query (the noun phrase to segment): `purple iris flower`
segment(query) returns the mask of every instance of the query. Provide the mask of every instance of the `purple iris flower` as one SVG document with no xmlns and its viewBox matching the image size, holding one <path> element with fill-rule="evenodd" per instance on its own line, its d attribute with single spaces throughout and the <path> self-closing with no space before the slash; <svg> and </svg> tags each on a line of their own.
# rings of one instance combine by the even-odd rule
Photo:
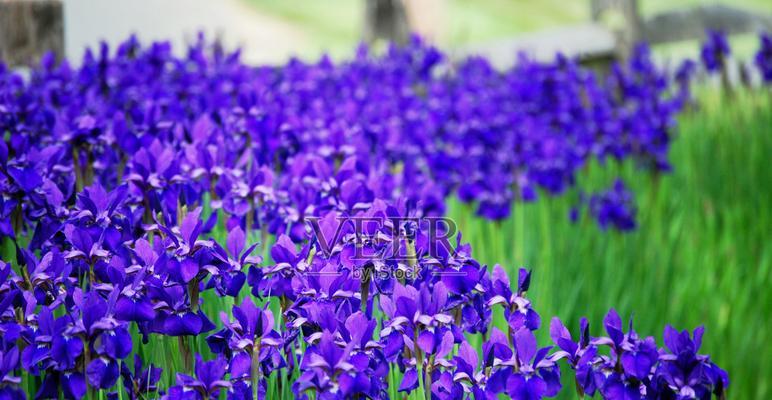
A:
<svg viewBox="0 0 772 400">
<path fill-rule="evenodd" d="M 592 217 L 597 220 L 602 229 L 606 229 L 610 226 L 620 231 L 630 231 L 637 227 L 635 216 L 637 210 L 635 204 L 634 197 L 621 180 L 616 180 L 612 187 L 598 194 L 592 195 L 588 204 L 589 212 Z"/>
<path fill-rule="evenodd" d="M 46 397 L 46 393 L 54 394 L 60 386 L 68 398 L 81 398 L 86 391 L 86 382 L 93 387 L 105 389 L 113 386 L 118 378 L 118 360 L 127 357 L 132 347 L 131 338 L 125 325 L 112 318 L 111 311 L 117 292 L 112 295 L 109 302 L 103 299 L 95 292 L 82 293 L 77 288 L 73 296 L 74 304 L 80 316 L 76 321 L 67 315 L 54 319 L 50 309 L 44 306 L 38 318 L 38 331 L 33 343 L 25 350 L 22 358 L 25 367 L 36 371 L 38 367 L 53 368 L 57 373 L 47 374 L 38 396 Z M 76 369 L 80 365 L 85 365 L 85 378 L 82 372 Z"/>
<path fill-rule="evenodd" d="M 304 247 L 301 251 L 297 251 L 297 247 L 287 235 L 280 235 L 271 249 L 271 257 L 276 264 L 265 268 L 259 268 L 253 267 L 249 269 L 247 280 L 252 289 L 252 295 L 259 296 L 268 295 L 293 299 L 295 296 L 292 286 L 292 280 L 296 273 L 300 271 L 304 271 L 307 267 L 306 259 L 308 255 L 309 247 Z"/>
<path fill-rule="evenodd" d="M 380 298 L 382 310 L 389 319 L 385 324 L 381 334 L 387 336 L 394 332 L 399 332 L 408 337 L 413 341 L 417 340 L 416 336 L 419 328 L 446 325 L 453 321 L 452 317 L 445 310 L 448 293 L 447 289 L 442 282 L 437 282 L 431 290 L 425 285 L 421 285 L 420 290 L 410 285 L 404 286 L 398 283 L 395 285 L 393 294 L 391 298 L 384 296 Z"/>
<path fill-rule="evenodd" d="M 710 30 L 707 33 L 707 38 L 701 49 L 701 56 L 704 67 L 710 72 L 715 72 L 723 70 L 726 59 L 730 54 L 730 49 L 725 32 Z"/>
<path fill-rule="evenodd" d="M 64 255 L 67 260 L 79 259 L 88 265 L 92 266 L 100 262 L 104 262 L 109 261 L 110 255 L 109 251 L 104 248 L 104 237 L 101 230 L 97 228 L 80 228 L 71 224 L 64 226 L 64 234 L 72 248 Z"/>
<path fill-rule="evenodd" d="M 7 200 L 3 197 L 0 197 L 0 221 L 0 235 L 13 239 L 16 235 L 15 231 L 15 227 L 18 226 L 19 216 L 17 214 L 18 212 L 17 201 L 13 200 Z M 14 221 L 17 221 L 16 226 L 14 226 Z"/>
<path fill-rule="evenodd" d="M 59 370 L 67 370 L 74 369 L 79 358 L 83 353 L 85 346 L 90 344 L 88 340 L 85 341 L 80 337 L 85 334 L 85 321 L 81 325 L 80 321 L 74 321 L 68 317 L 61 317 L 56 319 L 53 335 L 50 339 L 51 345 L 49 357 Z M 52 321 L 46 316 L 38 321 L 41 324 L 48 324 Z M 41 326 L 41 330 L 45 327 Z"/>
<path fill-rule="evenodd" d="M 216 327 L 207 316 L 200 310 L 194 310 L 187 289 L 179 284 L 166 286 L 164 282 L 154 278 L 147 278 L 146 283 L 148 293 L 154 304 L 155 317 L 150 323 L 150 331 L 171 336 L 180 336 L 195 335 L 212 330 Z"/>
<path fill-rule="evenodd" d="M 20 360 L 18 348 L 15 346 L 6 351 L 0 351 L 0 398 L 7 399 L 26 399 L 26 395 L 19 385 L 21 382 L 21 378 L 13 376 L 13 372 L 17 369 Z"/>
<path fill-rule="evenodd" d="M 453 381 L 460 383 L 463 387 L 464 392 L 468 393 L 471 392 L 476 398 L 484 396 L 484 385 L 486 377 L 483 371 L 478 371 L 478 367 L 480 363 L 479 356 L 477 350 L 471 345 L 467 341 L 463 341 L 459 346 L 457 355 L 452 359 L 455 367 Z"/>
<path fill-rule="evenodd" d="M 360 354 L 352 356 L 351 351 L 354 343 L 347 343 L 344 347 L 337 344 L 332 333 L 324 330 L 316 344 L 308 348 L 301 363 L 302 374 L 293 385 L 293 389 L 298 396 L 308 390 L 315 390 L 321 398 L 329 399 L 348 398 L 358 394 L 364 394 L 369 395 L 370 381 L 366 373 L 369 363 L 367 356 Z"/>
<path fill-rule="evenodd" d="M 359 281 L 351 274 L 346 270 L 340 269 L 331 263 L 327 264 L 323 260 L 319 260 L 312 264 L 306 274 L 298 276 L 294 281 L 294 288 L 299 297 L 312 298 L 316 302 L 323 302 L 327 301 L 339 303 L 343 301 L 354 302 L 355 298 L 355 294 L 360 288 Z M 352 305 L 358 306 L 360 302 L 356 302 Z"/>
<path fill-rule="evenodd" d="M 243 176 L 238 179 L 234 179 L 229 190 L 223 199 L 223 207 L 225 211 L 231 214 L 247 218 L 246 227 L 252 227 L 263 228 L 265 223 L 266 213 L 265 207 L 275 202 L 274 183 L 274 175 L 272 170 L 267 165 L 259 166 L 254 162 L 249 169 L 247 168 Z M 258 224 L 254 224 L 257 220 Z"/>
<path fill-rule="evenodd" d="M 86 372 L 89 383 L 95 387 L 105 389 L 115 385 L 119 375 L 119 367 L 118 360 L 125 358 L 132 352 L 132 340 L 126 323 L 120 322 L 114 318 L 114 308 L 118 293 L 114 290 L 108 302 L 95 292 L 85 293 L 80 305 L 76 299 L 76 304 L 81 309 L 82 327 L 77 324 L 67 329 L 71 334 L 76 333 L 84 334 L 85 342 L 89 349 L 84 348 L 84 353 L 87 349 L 92 360 L 87 360 Z M 54 349 L 58 339 L 54 339 Z"/>
<path fill-rule="evenodd" d="M 760 47 L 755 56 L 754 61 L 761 74 L 763 80 L 766 84 L 772 82 L 772 34 L 768 32 L 760 34 Z"/>
<path fill-rule="evenodd" d="M 682 62 L 678 67 L 675 74 L 675 78 L 681 87 L 688 87 L 689 83 L 693 77 L 696 71 L 697 66 L 694 60 L 688 59 Z"/>
<path fill-rule="evenodd" d="M 679 399 L 698 398 L 709 398 L 712 392 L 719 398 L 723 397 L 729 384 L 728 374 L 710 361 L 709 357 L 698 354 L 704 331 L 703 326 L 695 329 L 692 336 L 685 330 L 680 332 L 668 325 L 664 330 L 663 337 L 669 353 L 662 352 L 659 357 L 661 361 L 656 374 L 664 381 L 667 387 L 666 391 Z"/>
<path fill-rule="evenodd" d="M 120 295 L 116 302 L 115 310 L 116 318 L 124 321 L 145 322 L 153 320 L 155 316 L 154 306 L 146 289 L 146 279 L 149 271 L 152 271 L 159 257 L 156 252 L 147 240 L 143 239 L 138 239 L 135 243 L 135 250 L 136 258 L 139 264 L 131 266 L 125 269 L 127 274 L 133 274 L 133 278 L 121 289 Z"/>
<path fill-rule="evenodd" d="M 443 371 L 435 374 L 435 375 L 432 379 L 431 392 L 433 398 L 437 398 L 443 400 L 447 400 L 463 398 L 464 394 L 464 389 L 462 385 L 453 380 L 453 374 L 447 371 Z"/>
<path fill-rule="evenodd" d="M 498 328 L 494 327 L 491 332 L 488 340 L 483 343 L 482 350 L 482 375 L 478 376 L 477 380 L 481 390 L 487 395 L 497 395 L 508 391 L 509 386 L 508 381 L 513 375 L 514 367 L 518 366 L 522 364 L 515 351 L 513 350 L 510 339 L 502 332 Z"/>
<path fill-rule="evenodd" d="M 18 253 L 21 255 L 19 262 L 22 266 L 21 277 L 17 276 L 11 269 L 11 264 L 4 264 L 0 277 L 9 282 L 15 281 L 16 285 L 27 291 L 33 293 L 37 303 L 47 305 L 53 308 L 58 307 L 62 297 L 56 287 L 69 280 L 68 276 L 71 269 L 58 249 L 54 247 L 38 260 L 31 252 L 25 249 L 19 249 Z"/>
<path fill-rule="evenodd" d="M 531 330 L 524 327 L 518 330 L 513 337 L 516 351 L 517 365 L 516 373 L 507 378 L 507 391 L 510 396 L 520 399 L 537 400 L 542 398 L 555 396 L 561 388 L 560 379 L 560 371 L 558 367 L 547 355 L 551 347 L 537 349 L 535 336 Z"/>
<path fill-rule="evenodd" d="M 696 62 L 690 59 L 686 59 L 678 67 L 675 73 L 675 80 L 678 85 L 678 91 L 674 100 L 677 108 L 682 108 L 687 104 L 694 103 L 691 95 L 691 83 L 697 68 Z"/>
<path fill-rule="evenodd" d="M 642 398 L 648 392 L 654 390 L 652 382 L 650 378 L 658 359 L 658 350 L 653 337 L 641 339 L 633 329 L 631 318 L 627 334 L 624 332 L 621 319 L 615 310 L 611 309 L 604 319 L 604 324 L 608 337 L 602 337 L 592 340 L 593 344 L 610 346 L 611 350 L 611 358 L 601 360 L 603 364 L 595 374 L 596 385 L 604 396 L 611 399 Z"/>
<path fill-rule="evenodd" d="M 593 372 L 593 363 L 598 353 L 596 345 L 590 345 L 589 324 L 586 318 L 581 318 L 580 323 L 580 334 L 578 342 L 574 342 L 570 332 L 556 316 L 551 320 L 550 329 L 550 335 L 553 342 L 561 349 L 549 357 L 554 361 L 564 358 L 568 360 L 569 365 L 575 370 L 577 389 L 580 395 L 585 395 L 593 396 L 596 390 Z"/>
<path fill-rule="evenodd" d="M 206 274 L 206 267 L 202 268 L 201 264 L 208 252 L 213 246 L 212 241 L 198 239 L 204 229 L 204 225 L 200 218 L 202 210 L 200 207 L 186 214 L 179 227 L 169 227 L 159 224 L 159 228 L 165 235 L 165 240 L 166 250 L 172 253 L 173 256 L 171 264 L 167 266 L 169 272 L 171 277 L 181 283 L 187 283 L 194 279 L 199 277 L 199 274 Z"/>
<path fill-rule="evenodd" d="M 112 218 L 116 217 L 121 210 L 119 209 L 123 204 L 126 198 L 128 189 L 126 185 L 122 185 L 108 193 L 98 182 L 91 186 L 84 188 L 83 192 L 78 194 L 75 212 L 71 216 L 71 220 L 77 221 L 81 224 L 95 224 L 103 227 L 107 227 L 113 224 Z"/>
<path fill-rule="evenodd" d="M 32 331 L 32 333 L 28 339 L 28 345 L 22 352 L 22 367 L 34 374 L 39 374 L 40 370 L 49 368 L 54 366 L 54 362 L 50 357 L 50 352 L 52 341 L 55 333 L 55 320 L 49 307 L 43 306 L 40 311 L 36 319 L 37 329 Z M 72 354 L 70 358 L 75 359 L 82 351 L 82 340 L 77 344 L 73 338 Z M 60 333 L 64 329 L 59 329 Z"/>
<path fill-rule="evenodd" d="M 87 391 L 86 381 L 83 374 L 79 372 L 70 371 L 66 372 L 60 372 L 54 370 L 47 374 L 34 397 L 40 399 L 51 399 L 58 398 L 61 394 L 65 399 L 72 400 L 78 400 L 83 398 Z"/>
<path fill-rule="evenodd" d="M 454 347 L 454 336 L 452 330 L 445 328 L 438 327 L 432 330 L 424 330 L 419 334 L 415 344 L 416 362 L 416 366 L 420 366 L 423 377 L 419 377 L 415 367 L 409 368 L 405 373 L 405 377 L 398 391 L 413 391 L 418 385 L 418 379 L 423 379 L 425 385 L 429 385 L 429 378 L 433 383 L 431 387 L 432 392 L 437 391 L 441 397 L 445 397 L 451 392 L 456 392 L 455 385 L 447 385 L 443 382 L 438 383 L 434 378 L 444 377 L 443 368 L 452 368 L 452 362 L 445 358 Z"/>
<path fill-rule="evenodd" d="M 437 328 L 432 331 L 430 330 L 424 330 L 420 333 L 416 342 L 417 346 L 421 349 L 424 355 L 428 357 L 435 356 L 439 359 L 444 358 L 452 350 L 454 343 L 454 338 L 452 333 L 449 329 Z"/>
<path fill-rule="evenodd" d="M 220 357 L 210 361 L 203 361 L 200 355 L 196 353 L 195 372 L 195 377 L 179 373 L 176 376 L 177 385 L 170 388 L 164 399 L 192 399 L 201 400 L 217 398 L 223 389 L 228 389 L 232 386 L 229 381 L 223 379 L 227 368 L 227 362 L 224 358 Z"/>
<path fill-rule="evenodd" d="M 194 167 L 190 172 L 190 177 L 195 180 L 199 180 L 208 188 L 213 201 L 213 208 L 217 209 L 221 207 L 222 203 L 221 196 L 225 194 L 222 190 L 218 191 L 218 181 L 226 172 L 226 166 L 229 164 L 227 160 L 229 156 L 226 151 L 226 146 L 222 143 L 216 143 L 222 140 L 222 136 L 217 135 L 213 135 L 208 139 L 215 143 L 207 143 L 202 140 L 186 148 L 186 156 L 190 162 Z M 210 131 L 218 129 L 208 116 L 203 116 L 196 123 L 194 130 L 203 130 Z M 194 138 L 200 140 L 205 139 L 202 137 Z"/>
<path fill-rule="evenodd" d="M 217 271 L 210 283 L 215 285 L 221 295 L 226 295 L 236 297 L 241 289 L 246 279 L 246 275 L 244 271 L 246 268 L 260 263 L 263 259 L 258 256 L 250 256 L 257 245 L 257 242 L 245 249 L 246 237 L 244 232 L 241 228 L 237 226 L 229 232 L 226 243 L 227 247 L 227 251 L 215 241 L 212 256 L 219 261 Z"/>
<path fill-rule="evenodd" d="M 134 154 L 130 168 L 131 172 L 126 175 L 125 179 L 138 187 L 141 193 L 143 193 L 147 196 L 150 191 L 162 189 L 169 183 L 178 180 L 174 160 L 176 155 L 172 149 L 163 145 L 160 141 L 156 140 L 147 147 L 142 147 Z"/>
<path fill-rule="evenodd" d="M 135 354 L 134 358 L 133 369 L 128 366 L 125 361 L 121 363 L 120 373 L 122 378 L 123 385 L 130 399 L 135 400 L 143 399 L 150 394 L 155 394 L 158 390 L 157 386 L 161 376 L 162 369 L 150 364 L 146 369 L 140 356 Z"/>
<path fill-rule="evenodd" d="M 351 314 L 340 328 L 340 332 L 343 339 L 346 343 L 353 343 L 352 351 L 367 352 L 381 348 L 382 344 L 372 336 L 376 333 L 376 326 L 378 321 L 375 319 L 369 319 L 362 311 L 358 311 Z"/>
<path fill-rule="evenodd" d="M 508 275 L 501 266 L 497 264 L 493 269 L 491 279 L 491 289 L 486 293 L 490 297 L 487 302 L 488 307 L 499 304 L 504 307 L 505 315 L 514 332 L 524 326 L 531 330 L 537 330 L 541 323 L 541 317 L 531 308 L 531 302 L 523 296 L 530 286 L 530 272 L 524 268 L 520 268 L 518 274 L 518 284 L 516 292 L 512 292 Z"/>
<path fill-rule="evenodd" d="M 270 310 L 260 308 L 254 305 L 251 299 L 247 298 L 242 301 L 241 306 L 234 306 L 233 311 L 234 321 L 229 321 L 225 313 L 221 313 L 221 318 L 224 328 L 206 339 L 214 353 L 225 353 L 230 363 L 231 379 L 244 379 L 247 383 L 265 385 L 266 380 L 258 380 L 257 374 L 262 374 L 266 378 L 272 371 L 283 367 L 285 363 L 278 350 L 282 345 L 282 338 L 274 329 L 274 317 Z"/>
<path fill-rule="evenodd" d="M 19 152 L 15 158 L 9 160 L 7 147 L 4 142 L 0 149 L 0 190 L 3 194 L 2 211 L 7 221 L 0 226 L 0 232 L 9 237 L 19 237 L 32 233 L 31 249 L 37 249 L 61 228 L 61 220 L 67 217 L 69 211 L 65 204 L 65 199 L 71 195 L 67 185 L 71 183 L 61 172 L 55 170 L 64 150 L 62 146 L 47 146 L 40 148 L 33 148 L 26 151 L 22 148 L 14 149 Z M 13 142 L 13 135 L 10 145 L 20 145 Z"/>
</svg>

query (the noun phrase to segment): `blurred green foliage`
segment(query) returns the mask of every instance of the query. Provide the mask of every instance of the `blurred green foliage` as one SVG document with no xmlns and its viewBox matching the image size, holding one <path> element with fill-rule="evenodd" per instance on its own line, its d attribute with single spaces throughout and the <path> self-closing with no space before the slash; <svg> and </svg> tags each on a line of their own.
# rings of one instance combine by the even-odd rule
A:
<svg viewBox="0 0 772 400">
<path fill-rule="evenodd" d="M 437 18 L 441 25 L 439 37 L 435 39 L 442 48 L 451 51 L 458 48 L 524 33 L 566 25 L 583 23 L 589 21 L 589 0 L 429 0 L 440 5 L 440 15 L 433 15 L 428 18 Z M 326 52 L 336 58 L 341 58 L 350 54 L 362 37 L 362 27 L 365 0 L 310 0 L 296 1 L 274 0 L 245 0 L 261 13 L 272 16 L 291 24 L 302 33 L 308 42 L 304 49 L 298 49 L 299 56 L 316 57 Z M 641 14 L 648 16 L 664 11 L 704 4 L 715 4 L 720 2 L 704 0 L 639 0 Z M 723 2 L 733 6 L 772 14 L 772 2 L 767 0 L 736 0 Z M 696 41 L 665 46 L 662 54 L 673 56 L 695 56 Z M 740 46 L 736 53 L 747 56 L 757 45 L 757 39 L 751 35 L 742 35 L 733 40 L 733 48 Z"/>
<path fill-rule="evenodd" d="M 523 265 L 534 270 L 529 297 L 542 317 L 541 344 L 549 343 L 547 327 L 552 316 L 558 316 L 577 334 L 579 317 L 589 317 L 592 335 L 602 335 L 602 318 L 612 306 L 626 319 L 634 315 L 635 329 L 642 335 L 656 337 L 660 346 L 664 324 L 690 330 L 702 324 L 707 328 L 701 352 L 712 355 L 713 360 L 730 373 L 729 399 L 766 399 L 772 396 L 769 380 L 772 370 L 771 332 L 768 317 L 772 312 L 772 175 L 769 164 L 772 147 L 772 97 L 769 92 L 755 94 L 745 91 L 730 98 L 713 92 L 700 95 L 700 109 L 682 114 L 671 154 L 673 173 L 656 177 L 634 171 L 635 165 L 627 164 L 612 168 L 589 168 L 580 179 L 579 187 L 591 189 L 608 186 L 616 176 L 621 176 L 637 196 L 639 229 L 629 234 L 602 231 L 586 217 L 573 225 L 567 216 L 577 197 L 568 196 L 515 205 L 512 218 L 498 225 L 473 216 L 470 207 L 451 201 L 450 216 L 457 220 L 464 239 L 472 244 L 474 256 L 482 262 L 505 265 L 511 273 Z"/>
</svg>

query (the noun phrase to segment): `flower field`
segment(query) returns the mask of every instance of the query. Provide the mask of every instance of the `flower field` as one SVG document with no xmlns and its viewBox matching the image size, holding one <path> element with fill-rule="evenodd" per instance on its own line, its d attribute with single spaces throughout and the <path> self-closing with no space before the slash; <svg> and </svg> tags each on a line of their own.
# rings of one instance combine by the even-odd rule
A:
<svg viewBox="0 0 772 400">
<path fill-rule="evenodd" d="M 103 45 L 86 53 L 77 68 L 48 56 L 25 77 L 0 66 L 0 164 L 2 259 L 0 266 L 0 398 L 177 399 L 333 398 L 482 399 L 600 398 L 615 399 L 766 398 L 772 390 L 764 379 L 772 372 L 765 321 L 772 303 L 768 290 L 772 255 L 768 246 L 772 173 L 767 166 L 772 122 L 772 41 L 763 36 L 752 74 L 757 84 L 728 91 L 693 81 L 696 73 L 718 80 L 730 51 L 721 34 L 713 33 L 700 59 L 670 71 L 656 66 L 646 45 L 638 47 L 630 61 L 599 73 L 558 55 L 552 64 L 522 59 L 508 71 L 496 71 L 482 57 L 454 61 L 416 37 L 410 44 L 376 52 L 361 46 L 350 60 L 289 61 L 283 66 L 245 66 L 237 54 L 201 38 L 177 56 L 167 43 L 141 43 L 133 37 L 114 50 Z"/>
</svg>

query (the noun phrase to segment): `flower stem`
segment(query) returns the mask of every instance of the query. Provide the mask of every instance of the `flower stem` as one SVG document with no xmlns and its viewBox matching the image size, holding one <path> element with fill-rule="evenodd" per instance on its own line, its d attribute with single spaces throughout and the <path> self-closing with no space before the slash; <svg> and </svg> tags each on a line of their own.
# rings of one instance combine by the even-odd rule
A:
<svg viewBox="0 0 772 400">
<path fill-rule="evenodd" d="M 250 234 L 252 229 L 252 221 L 254 217 L 254 212 L 252 202 L 250 198 L 249 205 L 249 209 L 245 217 L 245 231 L 248 238 Z"/>
<path fill-rule="evenodd" d="M 187 336 L 178 336 L 178 343 L 181 356 L 182 354 L 183 367 L 184 371 L 188 373 L 193 372 L 193 367 L 192 354 L 189 347 L 189 341 Z"/>
<path fill-rule="evenodd" d="M 261 372 L 260 367 L 260 361 L 261 339 L 256 337 L 254 347 L 252 352 L 251 369 L 251 377 L 252 381 L 253 399 L 258 400 L 259 398 L 259 385 Z"/>
<path fill-rule="evenodd" d="M 577 394 L 581 400 L 585 398 L 584 388 L 580 385 L 578 378 L 575 377 L 575 387 Z"/>
<path fill-rule="evenodd" d="M 21 201 L 17 203 L 17 204 L 11 214 L 11 221 L 14 234 L 17 238 L 21 238 L 23 228 L 25 224 L 25 220 Z"/>
<path fill-rule="evenodd" d="M 82 173 L 79 152 L 78 146 L 73 146 L 72 151 L 73 163 L 73 167 L 76 179 L 76 191 L 79 192 L 83 190 L 84 184 L 83 171 Z"/>
<path fill-rule="evenodd" d="M 425 370 L 424 383 L 424 390 L 425 400 L 431 400 L 432 398 L 431 388 L 432 384 L 432 368 L 434 360 L 434 355 L 431 355 L 428 360 L 428 363 Z"/>
<path fill-rule="evenodd" d="M 89 264 L 89 279 L 90 289 L 96 282 L 96 280 L 94 268 L 94 263 L 92 260 Z"/>
<path fill-rule="evenodd" d="M 424 374 L 423 361 L 423 353 L 420 347 L 418 347 L 419 329 L 416 325 L 415 330 L 415 342 L 416 366 L 419 382 L 419 391 L 423 393 L 426 397 L 426 378 Z M 431 400 L 430 396 L 427 400 Z"/>
<path fill-rule="evenodd" d="M 87 368 L 91 361 L 91 357 L 88 338 L 84 338 L 83 359 L 84 360 L 83 369 L 84 379 L 87 390 L 86 399 L 91 400 L 95 398 L 95 394 L 94 389 L 89 383 L 87 372 Z"/>
<path fill-rule="evenodd" d="M 369 300 L 370 278 L 370 273 L 366 266 L 363 270 L 364 276 L 362 276 L 361 284 L 360 288 L 361 294 L 361 309 L 362 313 L 367 314 Z"/>
<path fill-rule="evenodd" d="M 188 289 L 190 297 L 190 307 L 193 312 L 198 312 L 199 308 L 199 285 L 198 278 L 193 278 L 188 284 Z"/>
<path fill-rule="evenodd" d="M 408 239 L 407 242 L 407 249 L 406 247 L 407 252 L 406 257 L 407 255 L 407 262 L 410 269 L 410 277 L 416 280 L 417 274 L 417 258 L 416 254 L 415 243 L 413 239 Z"/>
<path fill-rule="evenodd" d="M 153 218 L 152 211 L 150 206 L 150 202 L 149 195 L 145 192 L 143 199 L 143 206 L 144 210 L 143 217 L 143 222 L 147 225 L 151 224 L 153 222 Z"/>
<path fill-rule="evenodd" d="M 94 162 L 94 158 L 90 148 L 87 147 L 87 159 L 86 168 L 84 176 L 84 185 L 90 186 L 93 182 L 94 174 L 94 170 L 93 166 Z"/>
</svg>

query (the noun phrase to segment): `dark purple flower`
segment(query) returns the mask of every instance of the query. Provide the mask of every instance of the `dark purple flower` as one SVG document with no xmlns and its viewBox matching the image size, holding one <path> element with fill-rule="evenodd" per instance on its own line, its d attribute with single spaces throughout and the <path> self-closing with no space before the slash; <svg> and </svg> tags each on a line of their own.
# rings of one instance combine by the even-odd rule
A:
<svg viewBox="0 0 772 400">
<path fill-rule="evenodd" d="M 707 38 L 701 49 L 701 57 L 705 68 L 710 72 L 714 72 L 722 70 L 726 59 L 730 54 L 730 49 L 725 32 L 710 30 L 706 32 Z"/>
<path fill-rule="evenodd" d="M 512 398 L 535 399 L 540 399 L 544 397 L 551 397 L 557 394 L 561 387 L 559 369 L 553 361 L 546 357 L 551 347 L 537 349 L 536 340 L 531 330 L 524 327 L 514 333 L 514 340 L 517 362 L 517 373 L 507 378 L 507 391 Z"/>
<path fill-rule="evenodd" d="M 172 336 L 178 336 L 197 335 L 203 332 L 208 332 L 216 327 L 201 310 L 194 311 L 191 306 L 191 301 L 183 285 L 164 285 L 164 283 L 154 279 L 148 279 L 147 288 L 149 294 L 155 303 L 154 307 L 155 313 L 154 319 L 150 324 L 150 331 Z"/>
<path fill-rule="evenodd" d="M 271 249 L 271 257 L 276 264 L 265 268 L 259 268 L 251 267 L 248 273 L 247 280 L 252 289 L 251 291 L 254 296 L 260 296 L 267 295 L 294 299 L 296 295 L 291 285 L 292 279 L 297 271 L 301 271 L 307 268 L 306 260 L 308 248 L 298 251 L 296 246 L 292 241 L 289 236 L 281 235 Z"/>
<path fill-rule="evenodd" d="M 416 333 L 418 327 L 440 326 L 452 322 L 452 317 L 445 313 L 445 309 L 448 293 L 447 289 L 442 282 L 437 282 L 432 289 L 422 284 L 419 290 L 412 286 L 395 285 L 392 298 L 381 296 L 381 307 L 389 320 L 385 323 L 381 335 L 388 336 L 394 331 L 399 332 L 409 337 L 414 341 L 417 340 Z"/>
<path fill-rule="evenodd" d="M 767 32 L 760 34 L 760 47 L 754 58 L 755 63 L 761 74 L 763 80 L 766 84 L 772 82 L 772 34 Z"/>
<path fill-rule="evenodd" d="M 191 392 L 185 396 L 190 396 L 195 399 L 204 399 L 217 398 L 222 390 L 230 388 L 232 384 L 228 381 L 223 379 L 226 372 L 227 364 L 226 359 L 219 357 L 210 361 L 203 361 L 200 355 L 196 354 L 195 373 L 195 377 L 179 373 L 176 376 L 177 384 L 177 388 L 171 388 L 167 394 L 166 398 L 172 399 L 183 392 Z"/>
<path fill-rule="evenodd" d="M 17 368 L 19 364 L 19 349 L 15 347 L 11 347 L 8 351 L 0 351 L 0 398 L 7 399 L 26 399 L 26 395 L 19 386 L 21 382 L 21 378 L 13 376 L 13 373 Z"/>
<path fill-rule="evenodd" d="M 531 330 L 535 330 L 539 328 L 541 321 L 540 316 L 532 309 L 530 301 L 524 297 L 530 285 L 530 272 L 524 268 L 520 268 L 518 274 L 518 284 L 516 292 L 512 292 L 508 275 L 501 266 L 497 264 L 493 269 L 491 279 L 491 290 L 485 295 L 490 296 L 487 302 L 487 306 L 493 306 L 499 304 L 504 307 L 505 315 L 514 332 L 524 326 Z"/>
<path fill-rule="evenodd" d="M 678 398 L 709 398 L 711 393 L 715 393 L 720 399 L 724 394 L 729 385 L 728 374 L 711 362 L 709 357 L 698 354 L 702 339 L 704 327 L 695 328 L 692 337 L 687 330 L 680 332 L 668 325 L 664 330 L 663 337 L 669 353 L 662 352 L 659 357 L 660 363 L 657 374 L 665 383 L 667 387 L 665 391 L 674 395 Z"/>
<path fill-rule="evenodd" d="M 554 343 L 559 347 L 560 351 L 558 351 L 549 357 L 554 361 L 564 358 L 568 360 L 569 365 L 575 370 L 577 389 L 580 395 L 586 394 L 590 396 L 594 395 L 596 388 L 593 373 L 593 364 L 598 353 L 596 346 L 590 344 L 589 325 L 586 318 L 581 318 L 580 323 L 580 336 L 578 342 L 574 342 L 569 331 L 556 316 L 551 320 L 550 329 L 550 335 Z"/>
<path fill-rule="evenodd" d="M 344 348 L 335 343 L 333 335 L 328 331 L 324 331 L 315 345 L 307 349 L 301 364 L 301 369 L 306 371 L 298 379 L 293 386 L 293 390 L 299 394 L 310 388 L 322 391 L 337 391 L 340 387 L 339 377 L 351 373 L 356 373 L 358 365 L 351 362 L 351 348 L 354 344 L 349 343 Z"/>
<path fill-rule="evenodd" d="M 274 329 L 274 318 L 270 310 L 257 308 L 250 298 L 246 298 L 239 307 L 234 306 L 233 311 L 234 321 L 229 321 L 225 313 L 221 313 L 221 318 L 224 328 L 206 339 L 213 352 L 226 354 L 227 358 L 230 362 L 230 372 L 232 380 L 242 380 L 251 388 L 257 388 L 264 392 L 267 381 L 259 376 L 266 377 L 275 370 L 284 367 L 285 363 L 279 351 L 282 344 L 282 338 Z"/>
<path fill-rule="evenodd" d="M 116 318 L 125 321 L 144 322 L 153 320 L 155 313 L 154 307 L 150 297 L 147 293 L 145 279 L 154 266 L 159 257 L 148 241 L 144 239 L 140 239 L 135 242 L 135 251 L 138 261 L 141 265 L 127 268 L 125 272 L 129 273 L 134 272 L 134 277 L 130 282 L 124 286 L 116 302 L 115 309 Z"/>
<path fill-rule="evenodd" d="M 597 220 L 602 229 L 606 229 L 610 226 L 620 231 L 627 231 L 634 230 L 637 226 L 635 215 L 637 211 L 632 193 L 629 191 L 621 180 L 616 180 L 612 187 L 600 193 L 591 196 L 588 206 L 590 215 Z"/>
<path fill-rule="evenodd" d="M 262 261 L 262 257 L 250 255 L 258 244 L 256 243 L 245 249 L 246 237 L 244 232 L 241 228 L 237 226 L 229 232 L 226 243 L 227 247 L 227 251 L 214 241 L 214 249 L 212 252 L 212 256 L 219 261 L 218 269 L 211 283 L 215 285 L 220 293 L 226 295 L 236 297 L 240 291 L 245 281 L 247 276 L 244 272 L 248 267 L 258 264 Z"/>
<path fill-rule="evenodd" d="M 120 373 L 123 379 L 123 385 L 130 399 L 133 400 L 143 399 L 150 394 L 155 394 L 158 390 L 157 384 L 160 380 L 162 369 L 150 364 L 145 370 L 143 362 L 139 355 L 134 355 L 133 370 L 127 365 L 125 361 L 121 363 Z"/>
</svg>

